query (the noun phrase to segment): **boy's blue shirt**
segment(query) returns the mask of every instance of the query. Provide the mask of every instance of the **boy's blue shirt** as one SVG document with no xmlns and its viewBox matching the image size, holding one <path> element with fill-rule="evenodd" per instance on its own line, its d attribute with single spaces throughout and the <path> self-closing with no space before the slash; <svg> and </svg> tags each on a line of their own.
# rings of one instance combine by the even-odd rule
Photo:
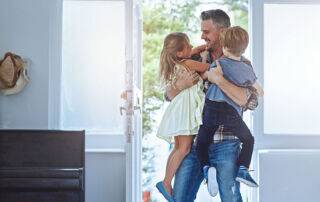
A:
<svg viewBox="0 0 320 202">
<path fill-rule="evenodd" d="M 256 82 L 257 78 L 251 65 L 248 64 L 244 62 L 243 63 L 244 59 L 245 58 L 241 57 L 240 61 L 232 59 L 225 57 L 219 59 L 219 62 L 221 66 L 223 73 L 224 78 L 231 82 L 232 83 L 240 87 L 247 87 L 251 86 Z M 237 104 L 233 101 L 215 84 L 211 84 L 206 94 L 206 98 L 213 101 L 222 102 L 226 102 L 232 106 L 236 109 L 240 116 L 242 116 L 243 110 L 241 106 Z M 210 68 L 216 68 L 216 62 L 213 62 L 210 66 Z"/>
</svg>

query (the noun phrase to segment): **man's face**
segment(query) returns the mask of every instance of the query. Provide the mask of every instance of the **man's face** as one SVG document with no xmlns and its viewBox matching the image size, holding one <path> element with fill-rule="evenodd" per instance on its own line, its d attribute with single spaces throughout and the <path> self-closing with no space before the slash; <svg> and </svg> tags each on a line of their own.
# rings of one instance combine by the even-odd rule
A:
<svg viewBox="0 0 320 202">
<path fill-rule="evenodd" d="M 209 19 L 201 22 L 201 29 L 202 33 L 201 37 L 206 43 L 209 49 L 215 49 L 220 47 L 219 36 L 220 33 L 222 29 L 215 23 L 210 19 Z"/>
</svg>

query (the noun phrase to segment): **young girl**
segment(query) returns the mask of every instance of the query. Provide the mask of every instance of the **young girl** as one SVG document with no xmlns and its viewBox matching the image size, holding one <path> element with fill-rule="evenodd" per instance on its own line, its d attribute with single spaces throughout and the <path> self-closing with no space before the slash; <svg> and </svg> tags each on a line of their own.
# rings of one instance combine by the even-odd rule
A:
<svg viewBox="0 0 320 202">
<path fill-rule="evenodd" d="M 158 189 L 169 202 L 174 201 L 172 195 L 172 189 L 171 182 L 184 157 L 189 153 L 193 141 L 194 135 L 198 134 L 199 127 L 202 123 L 202 111 L 204 103 L 203 82 L 201 79 L 198 83 L 191 87 L 182 91 L 171 101 L 164 114 L 157 133 L 157 136 L 165 139 L 170 142 L 174 139 L 175 146 L 168 158 L 165 177 L 163 181 L 158 182 L 156 186 Z M 176 78 L 177 74 L 182 71 L 189 71 L 194 70 L 201 74 L 205 78 L 205 72 L 209 69 L 209 64 L 202 63 L 189 59 L 192 54 L 201 52 L 204 47 L 202 46 L 192 50 L 192 47 L 186 34 L 178 32 L 169 34 L 165 39 L 160 59 L 160 75 L 165 84 L 175 86 Z"/>
</svg>

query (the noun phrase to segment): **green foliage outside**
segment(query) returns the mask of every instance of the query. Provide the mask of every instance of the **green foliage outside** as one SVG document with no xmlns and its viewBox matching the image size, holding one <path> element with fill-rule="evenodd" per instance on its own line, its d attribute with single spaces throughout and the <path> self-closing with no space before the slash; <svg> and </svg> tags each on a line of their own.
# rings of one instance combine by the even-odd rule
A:
<svg viewBox="0 0 320 202">
<path fill-rule="evenodd" d="M 153 134 L 156 128 L 154 119 L 156 111 L 160 109 L 164 101 L 163 92 L 163 87 L 160 82 L 158 73 L 159 65 L 159 57 L 162 49 L 164 37 L 170 33 L 179 31 L 189 33 L 195 33 L 199 22 L 199 17 L 194 15 L 194 8 L 199 4 L 199 0 L 191 0 L 179 4 L 172 1 L 163 1 L 158 3 L 153 1 L 149 2 L 145 1 L 143 5 L 143 86 L 144 87 L 143 94 L 143 135 L 145 139 L 147 135 Z M 143 178 L 143 185 L 144 189 L 149 189 L 153 174 L 155 172 L 154 163 L 154 159 L 155 155 L 152 147 L 148 147 L 148 145 L 143 145 L 143 163 L 142 168 L 144 173 Z"/>
<path fill-rule="evenodd" d="M 163 41 L 165 36 L 170 33 L 179 31 L 188 33 L 188 34 L 196 32 L 199 24 L 199 17 L 194 15 L 194 8 L 199 4 L 199 0 L 190 0 L 178 5 L 174 1 L 159 3 L 145 3 L 143 7 L 143 80 L 144 92 L 143 125 L 144 135 L 152 132 L 154 120 L 152 118 L 154 111 L 159 109 L 163 102 L 163 90 L 159 80 L 158 74 L 160 53 L 163 45 Z"/>
</svg>

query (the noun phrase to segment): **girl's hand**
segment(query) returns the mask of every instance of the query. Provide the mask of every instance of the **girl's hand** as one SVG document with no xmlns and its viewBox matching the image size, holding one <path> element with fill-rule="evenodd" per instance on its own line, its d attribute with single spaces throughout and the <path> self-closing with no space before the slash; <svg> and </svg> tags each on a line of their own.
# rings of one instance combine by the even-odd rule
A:
<svg viewBox="0 0 320 202">
<path fill-rule="evenodd" d="M 192 49 L 191 54 L 192 55 L 194 55 L 199 54 L 207 49 L 207 45 L 205 44 L 203 45 L 201 45 L 196 47 Z"/>
</svg>

